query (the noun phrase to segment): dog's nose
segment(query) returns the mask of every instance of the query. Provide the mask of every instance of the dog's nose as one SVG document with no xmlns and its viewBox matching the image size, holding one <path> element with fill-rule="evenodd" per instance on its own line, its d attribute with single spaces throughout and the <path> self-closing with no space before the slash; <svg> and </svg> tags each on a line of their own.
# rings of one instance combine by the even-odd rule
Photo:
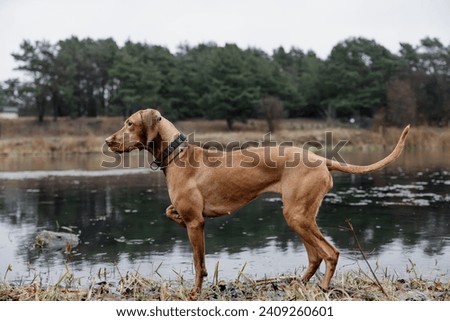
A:
<svg viewBox="0 0 450 321">
<path fill-rule="evenodd" d="M 109 137 L 105 139 L 106 144 L 108 144 L 108 145 L 112 143 L 113 141 L 113 136 L 109 136 Z"/>
</svg>

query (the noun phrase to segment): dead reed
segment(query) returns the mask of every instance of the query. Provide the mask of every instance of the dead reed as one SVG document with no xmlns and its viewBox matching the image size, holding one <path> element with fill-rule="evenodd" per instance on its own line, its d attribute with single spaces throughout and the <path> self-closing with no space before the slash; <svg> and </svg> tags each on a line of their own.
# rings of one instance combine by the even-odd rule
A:
<svg viewBox="0 0 450 321">
<path fill-rule="evenodd" d="M 277 277 L 258 279 L 254 279 L 243 272 L 245 265 L 234 280 L 221 280 L 218 276 L 218 263 L 212 282 L 205 285 L 199 300 L 214 301 L 222 301 L 237 300 L 242 301 L 271 300 L 344 301 L 383 301 L 387 300 L 400 301 L 410 300 L 419 301 L 427 300 L 440 301 L 450 301 L 450 282 L 445 283 L 438 280 L 426 280 L 414 275 L 408 279 L 403 279 L 385 275 L 379 280 L 386 294 L 381 291 L 379 285 L 367 274 L 361 270 L 340 273 L 333 280 L 331 290 L 324 292 L 318 285 L 317 279 L 303 284 L 297 275 L 289 276 L 282 275 Z M 128 272 L 121 274 L 118 280 L 112 281 L 105 280 L 101 271 L 96 275 L 91 277 L 91 285 L 86 287 L 80 286 L 78 281 L 70 270 L 67 268 L 55 285 L 43 284 L 39 277 L 26 284 L 11 284 L 5 281 L 0 283 L 0 300 L 66 301 L 71 300 L 79 301 L 126 300 L 188 300 L 191 288 L 193 283 L 185 280 L 183 276 L 178 274 L 175 280 L 162 280 L 158 277 L 145 277 L 136 272 Z"/>
<path fill-rule="evenodd" d="M 13 120 L 0 119 L 0 156 L 8 156 L 37 154 L 44 155 L 101 153 L 103 147 L 104 139 L 122 126 L 123 121 L 122 117 L 77 118 L 79 119 L 61 118 L 56 121 L 47 120 L 44 124 L 37 124 L 35 119 L 26 117 Z M 345 148 L 350 149 L 375 150 L 390 149 L 397 141 L 402 129 L 398 128 L 383 128 L 377 131 L 352 127 L 337 123 L 328 123 L 323 121 L 304 119 L 287 119 L 281 121 L 276 132 L 271 135 L 272 142 L 291 142 L 298 146 L 310 141 L 325 143 L 325 132 L 333 132 L 333 143 L 344 139 L 349 141 Z M 236 123 L 234 131 L 227 130 L 226 121 L 220 120 L 207 121 L 203 120 L 176 121 L 176 126 L 185 133 L 194 133 L 195 140 L 200 143 L 215 142 L 226 144 L 233 142 L 244 143 L 250 141 L 262 141 L 267 133 L 267 124 L 262 120 L 250 120 L 246 124 Z M 423 126 L 417 127 L 412 126 L 405 148 L 423 150 L 448 150 L 450 146 L 450 128 L 436 128 Z"/>
</svg>

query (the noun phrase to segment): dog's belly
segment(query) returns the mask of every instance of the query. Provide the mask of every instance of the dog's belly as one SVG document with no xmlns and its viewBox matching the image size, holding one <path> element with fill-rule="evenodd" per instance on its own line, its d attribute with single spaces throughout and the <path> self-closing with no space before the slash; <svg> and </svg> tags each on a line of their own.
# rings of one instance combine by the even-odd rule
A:
<svg viewBox="0 0 450 321">
<path fill-rule="evenodd" d="M 204 205 L 203 214 L 206 217 L 216 217 L 220 216 L 229 215 L 243 207 L 257 197 L 257 196 L 266 192 L 279 192 L 279 183 L 276 183 L 258 191 L 247 191 L 239 190 L 239 192 L 210 195 Z"/>
<path fill-rule="evenodd" d="M 209 203 L 205 204 L 205 206 L 203 210 L 203 215 L 206 217 L 216 217 L 225 215 L 229 215 L 231 214 L 248 203 L 249 201 L 247 202 L 235 202 L 233 203 L 227 202 L 212 204 L 214 203 Z"/>
<path fill-rule="evenodd" d="M 229 208 L 221 207 L 206 207 L 204 210 L 203 215 L 204 217 L 215 218 L 213 217 L 218 217 L 226 215 L 230 215 L 236 210 L 229 210 Z"/>
<path fill-rule="evenodd" d="M 236 204 L 220 204 L 214 205 L 216 204 L 205 204 L 205 206 L 203 212 L 203 216 L 206 217 L 217 217 L 226 215 L 230 215 L 237 210 L 247 204 L 248 203 L 242 203 L 238 204 L 234 203 Z"/>
</svg>

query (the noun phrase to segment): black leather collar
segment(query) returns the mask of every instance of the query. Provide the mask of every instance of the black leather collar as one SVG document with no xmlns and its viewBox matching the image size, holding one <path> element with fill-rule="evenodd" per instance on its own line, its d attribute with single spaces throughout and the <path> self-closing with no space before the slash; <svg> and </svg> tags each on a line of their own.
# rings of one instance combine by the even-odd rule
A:
<svg viewBox="0 0 450 321">
<path fill-rule="evenodd" d="M 150 165 L 150 169 L 155 170 L 160 169 L 167 166 L 170 162 L 170 160 L 166 165 L 162 166 L 165 161 L 169 156 L 174 151 L 182 144 L 187 141 L 187 136 L 184 134 L 180 132 L 180 133 L 176 139 L 170 143 L 170 145 L 163 151 L 162 156 L 160 160 L 156 159 L 156 157 Z"/>
</svg>

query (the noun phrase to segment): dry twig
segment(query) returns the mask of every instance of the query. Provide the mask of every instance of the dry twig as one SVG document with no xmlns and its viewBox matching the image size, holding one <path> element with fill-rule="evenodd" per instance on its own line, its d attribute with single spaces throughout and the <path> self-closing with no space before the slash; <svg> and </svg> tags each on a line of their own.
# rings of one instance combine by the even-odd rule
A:
<svg viewBox="0 0 450 321">
<path fill-rule="evenodd" d="M 354 229 L 352 224 L 351 223 L 350 219 L 347 219 L 346 221 L 349 227 L 350 232 L 351 231 L 354 238 L 357 246 L 364 259 L 370 270 L 378 286 L 386 297 L 387 298 L 389 299 L 389 297 L 377 277 L 369 263 L 365 254 L 357 237 Z"/>
</svg>

